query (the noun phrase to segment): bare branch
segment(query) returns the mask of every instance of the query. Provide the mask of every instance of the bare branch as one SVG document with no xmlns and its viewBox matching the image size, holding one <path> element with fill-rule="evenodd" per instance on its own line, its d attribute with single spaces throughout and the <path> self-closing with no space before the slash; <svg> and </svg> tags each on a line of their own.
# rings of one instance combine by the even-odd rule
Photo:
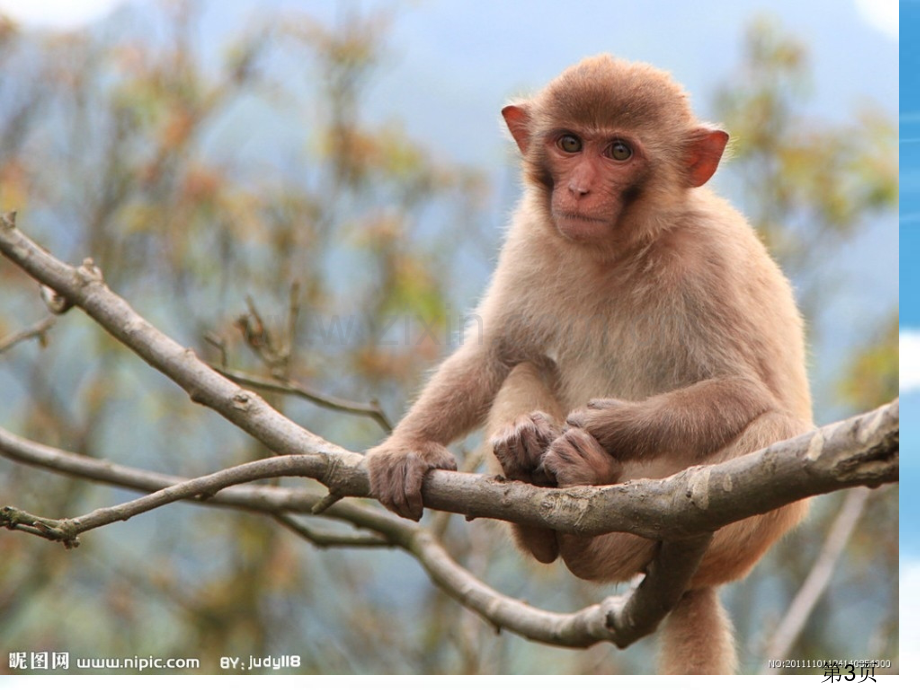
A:
<svg viewBox="0 0 920 690">
<path fill-rule="evenodd" d="M 364 511 L 359 519 L 345 517 L 354 524 L 384 533 L 388 539 L 415 555 L 440 587 L 491 622 L 535 640 L 568 646 L 583 646 L 604 638 L 622 647 L 653 630 L 683 593 L 715 528 L 778 506 L 791 499 L 772 489 L 778 483 L 790 491 L 796 499 L 860 482 L 872 485 L 897 479 L 898 401 L 879 409 L 713 467 L 695 467 L 663 480 L 637 480 L 620 486 L 547 489 L 460 473 L 436 472 L 426 480 L 426 504 L 469 514 L 469 505 L 475 505 L 482 516 L 546 525 L 562 531 L 593 534 L 608 531 L 629 531 L 654 539 L 666 538 L 640 587 L 633 594 L 606 600 L 596 607 L 568 616 L 545 613 L 501 596 L 457 566 L 429 532 L 396 517 Z M 338 495 L 367 496 L 369 488 L 365 469 L 329 456 L 313 455 L 271 459 L 239 466 L 253 472 L 262 467 L 292 474 L 317 478 Z M 30 443 L 0 430 L 0 453 L 61 470 L 65 467 L 85 469 L 86 461 Z M 185 483 L 183 488 L 138 500 L 132 505 L 150 507 L 216 487 L 216 477 L 232 478 L 235 468 Z M 354 506 L 342 502 L 328 508 L 330 517 L 347 516 Z M 29 525 L 45 537 L 57 523 L 40 519 Z M 313 497 L 299 508 L 310 510 L 322 499 Z M 119 514 L 116 509 L 105 509 L 94 514 L 111 517 Z M 217 501 L 237 488 L 223 490 L 209 501 Z M 282 491 L 260 486 L 259 491 Z"/>
<path fill-rule="evenodd" d="M 177 501 L 195 498 L 205 500 L 224 488 L 261 479 L 285 476 L 305 476 L 297 469 L 302 456 L 281 456 L 251 462 L 218 471 L 212 474 L 176 483 L 137 499 L 113 506 L 98 509 L 81 517 L 60 519 L 38 518 L 18 509 L 7 506 L 0 511 L 0 525 L 13 529 L 28 527 L 40 530 L 40 536 L 72 546 L 77 546 L 76 537 L 84 532 L 119 521 L 125 521 L 135 516 Z"/>
<path fill-rule="evenodd" d="M 129 468 L 110 462 L 66 451 L 25 439 L 0 428 L 0 454 L 19 463 L 51 471 L 68 476 L 78 477 L 113 486 L 149 493 L 186 481 L 184 477 L 135 468 Z M 291 512 L 309 514 L 315 504 L 324 497 L 318 492 L 263 486 L 239 487 L 227 487 L 207 500 L 208 505 L 253 510 L 260 512 Z"/>
<path fill-rule="evenodd" d="M 68 549 L 79 546 L 79 541 L 73 531 L 68 529 L 63 520 L 49 519 L 34 515 L 26 511 L 10 506 L 0 507 L 0 526 L 15 531 L 21 531 L 53 541 L 59 541 Z"/>
<path fill-rule="evenodd" d="M 220 366 L 214 368 L 229 379 L 241 384 L 279 393 L 298 396 L 310 401 L 323 408 L 338 411 L 359 415 L 367 416 L 373 419 L 387 432 L 391 432 L 393 427 L 378 403 L 374 401 L 367 403 L 356 402 L 322 393 L 304 384 L 290 380 L 276 380 L 258 376 Z"/>
<path fill-rule="evenodd" d="M 21 342 L 32 338 L 37 339 L 42 346 L 44 346 L 47 338 L 47 333 L 53 326 L 57 320 L 57 316 L 53 314 L 47 316 L 31 326 L 18 332 L 0 339 L 0 354 L 10 349 Z"/>
<path fill-rule="evenodd" d="M 779 443 L 760 451 L 712 466 L 695 466 L 662 480 L 643 479 L 612 486 L 553 489 L 458 472 L 433 471 L 426 477 L 423 494 L 427 506 L 472 517 L 486 517 L 584 535 L 595 535 L 614 531 L 629 532 L 651 539 L 681 540 L 701 536 L 730 523 L 771 510 L 796 500 L 860 484 L 875 486 L 898 479 L 898 401 L 876 410 Z M 312 477 L 325 485 L 337 496 L 369 497 L 367 470 L 344 455 L 316 454 L 289 456 L 288 475 Z M 45 457 L 54 450 L 27 441 L 0 429 L 0 453 L 45 466 L 37 457 Z"/>
<path fill-rule="evenodd" d="M 622 649 L 654 631 L 659 623 L 676 605 L 685 591 L 713 537 L 711 533 L 686 540 L 660 542 L 658 553 L 649 565 L 647 575 L 630 596 L 626 597 L 622 604 L 608 611 L 608 627 L 616 633 L 615 644 Z"/>
<path fill-rule="evenodd" d="M 108 289 L 97 268 L 87 261 L 78 269 L 58 260 L 20 232 L 15 225 L 15 216 L 8 214 L 0 218 L 0 252 L 19 266 L 35 279 L 84 311 L 115 337 L 134 351 L 146 362 L 166 375 L 185 390 L 193 401 L 209 407 L 278 453 L 332 453 L 356 463 L 362 458 L 302 428 L 276 411 L 255 393 L 241 388 L 216 372 L 199 359 L 190 348 L 185 348 L 156 329 L 133 310 L 126 301 Z"/>
<path fill-rule="evenodd" d="M 774 633 L 766 655 L 766 659 L 780 659 L 787 658 L 790 650 L 800 634 L 812 611 L 829 584 L 837 562 L 842 554 L 869 498 L 870 492 L 865 488 L 858 488 L 848 493 L 842 506 L 836 517 L 822 549 L 811 571 L 790 605 L 786 614 Z M 781 672 L 781 667 L 765 666 L 764 674 L 775 675 Z"/>
<path fill-rule="evenodd" d="M 618 485 L 553 489 L 458 472 L 432 471 L 426 477 L 422 494 L 428 507 L 473 517 L 486 517 L 584 535 L 596 535 L 614 531 L 629 532 L 651 539 L 685 539 L 709 533 L 727 524 L 772 510 L 800 499 L 858 485 L 874 486 L 899 480 L 899 405 L 897 400 L 878 409 L 716 465 L 693 467 L 661 480 L 641 479 Z M 339 496 L 369 496 L 369 486 L 365 469 L 330 456 L 301 457 L 303 462 L 314 467 L 298 467 L 301 472 L 322 482 Z"/>
<path fill-rule="evenodd" d="M 274 516 L 275 521 L 297 534 L 319 548 L 340 547 L 354 548 L 367 547 L 393 547 L 393 543 L 385 537 L 373 534 L 341 534 L 316 530 L 284 514 L 279 514 Z"/>
</svg>

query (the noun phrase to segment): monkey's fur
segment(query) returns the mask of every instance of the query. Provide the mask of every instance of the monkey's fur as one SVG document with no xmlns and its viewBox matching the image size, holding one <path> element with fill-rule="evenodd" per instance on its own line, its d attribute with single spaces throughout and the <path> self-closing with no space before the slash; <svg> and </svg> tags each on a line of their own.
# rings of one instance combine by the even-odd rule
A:
<svg viewBox="0 0 920 690">
<path fill-rule="evenodd" d="M 502 113 L 523 158 L 525 193 L 515 213 L 492 281 L 478 311 L 482 327 L 442 364 L 390 438 L 367 454 L 373 494 L 398 514 L 418 520 L 422 513 L 421 482 L 429 468 L 456 469 L 446 444 L 485 422 L 497 461 L 508 478 L 549 486 L 609 484 L 641 477 L 662 478 L 694 464 L 717 463 L 807 431 L 813 426 L 804 357 L 803 325 L 789 285 L 744 218 L 720 198 L 702 187 L 715 172 L 729 135 L 694 118 L 684 91 L 663 71 L 601 55 L 572 66 L 531 99 L 507 106 Z M 801 502 L 719 529 L 685 595 L 668 617 L 662 637 L 662 671 L 673 673 L 725 673 L 736 667 L 731 629 L 714 587 L 744 576 L 776 539 L 802 519 L 807 507 Z M 586 538 L 535 527 L 513 526 L 517 544 L 544 563 L 561 556 L 574 575 L 591 580 L 621 582 L 643 571 L 653 555 L 654 542 L 629 534 L 615 533 Z"/>
</svg>

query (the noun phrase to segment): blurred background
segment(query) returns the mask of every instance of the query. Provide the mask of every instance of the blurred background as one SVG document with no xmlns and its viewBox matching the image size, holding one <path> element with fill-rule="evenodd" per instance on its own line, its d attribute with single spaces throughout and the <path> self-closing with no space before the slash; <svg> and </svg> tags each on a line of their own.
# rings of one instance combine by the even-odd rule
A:
<svg viewBox="0 0 920 690">
<path fill-rule="evenodd" d="M 893 2 L 461 2 L 457 0 L 366 2 L 227 1 L 43 2 L 0 0 L 0 211 L 18 210 L 19 227 L 67 262 L 93 257 L 111 287 L 158 327 L 218 367 L 366 404 L 376 400 L 388 420 L 398 420 L 429 369 L 449 351 L 489 277 L 519 186 L 515 152 L 500 125 L 499 110 L 514 95 L 527 94 L 585 55 L 607 52 L 664 67 L 689 89 L 700 119 L 722 122 L 732 135 L 734 155 L 711 182 L 749 217 L 792 280 L 809 325 L 810 369 L 819 424 L 872 408 L 898 395 L 898 6 Z M 316 549 L 264 517 L 176 505 L 85 535 L 75 551 L 19 533 L 0 532 L 0 671 L 10 651 L 54 650 L 95 657 L 199 657 L 204 670 L 217 671 L 220 656 L 298 655 L 312 673 L 648 673 L 655 641 L 644 640 L 623 653 L 603 644 L 584 651 L 556 650 L 495 631 L 433 587 L 410 556 L 389 550 Z M 202 407 L 73 309 L 41 337 L 0 349 L 0 427 L 30 439 L 140 469 L 192 476 L 264 456 L 266 450 Z M 844 508 L 857 522 L 829 585 L 787 658 L 888 659 L 898 668 L 898 486 L 887 486 Z M 810 521 L 779 545 L 748 579 L 722 592 L 737 627 L 744 672 L 760 672 L 772 635 L 822 549 L 846 496 L 842 493 L 814 500 Z M 501 526 L 428 515 L 456 558 L 490 585 L 542 608 L 570 612 L 619 590 L 580 583 L 561 566 L 539 566 L 516 553 Z M 0 501 L 48 517 L 72 516 L 129 499 L 132 494 L 14 464 L 0 456 Z M 259 390 L 277 408 L 330 441 L 361 452 L 387 435 L 384 421 L 322 408 L 300 397 Z M 33 280 L 5 260 L 0 262 L 0 342 L 46 317 Z M 480 461 L 477 436 L 456 447 L 467 469 Z"/>
</svg>

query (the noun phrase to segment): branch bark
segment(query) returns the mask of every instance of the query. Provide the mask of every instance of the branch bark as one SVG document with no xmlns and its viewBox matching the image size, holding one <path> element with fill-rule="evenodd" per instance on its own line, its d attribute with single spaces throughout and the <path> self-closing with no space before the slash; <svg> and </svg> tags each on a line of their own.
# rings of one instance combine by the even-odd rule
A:
<svg viewBox="0 0 920 690">
<path fill-rule="evenodd" d="M 641 479 L 614 486 L 547 488 L 462 472 L 431 471 L 422 486 L 426 506 L 444 511 L 545 527 L 586 536 L 614 532 L 628 532 L 654 540 L 679 540 L 700 537 L 732 522 L 769 511 L 793 501 L 852 486 L 876 486 L 898 480 L 898 400 L 876 410 L 773 445 L 765 449 L 712 466 L 695 466 L 662 480 Z M 316 454 L 272 458 L 242 465 L 202 477 L 172 500 L 213 493 L 229 485 L 270 477 L 301 476 L 318 480 L 337 496 L 371 497 L 366 468 L 344 456 Z M 70 474 L 84 475 L 85 465 L 61 460 L 68 454 L 24 440 L 0 428 L 0 453 L 21 461 Z M 165 496 L 139 505 L 157 507 L 171 501 Z"/>
</svg>

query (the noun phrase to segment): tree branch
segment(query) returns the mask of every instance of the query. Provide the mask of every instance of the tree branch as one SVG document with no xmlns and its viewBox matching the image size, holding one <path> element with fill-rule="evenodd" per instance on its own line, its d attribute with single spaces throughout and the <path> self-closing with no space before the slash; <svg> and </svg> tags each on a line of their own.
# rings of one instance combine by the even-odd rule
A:
<svg viewBox="0 0 920 690">
<path fill-rule="evenodd" d="M 897 401 L 881 409 L 713 467 L 695 467 L 663 480 L 637 480 L 621 486 L 548 489 L 461 473 L 439 472 L 426 479 L 425 496 L 429 505 L 443 503 L 443 508 L 468 514 L 466 500 L 477 504 L 490 518 L 513 519 L 578 533 L 598 533 L 598 524 L 607 523 L 601 531 L 630 531 L 654 539 L 666 538 L 640 586 L 633 592 L 569 616 L 543 612 L 500 595 L 457 565 L 428 531 L 390 515 L 345 504 L 330 507 L 328 515 L 383 534 L 387 541 L 413 554 L 441 588 L 492 623 L 537 641 L 566 646 L 584 646 L 603 639 L 623 647 L 653 631 L 679 598 L 696 569 L 715 528 L 757 513 L 777 476 L 795 488 L 816 477 L 813 494 L 842 483 L 889 481 L 891 463 L 897 476 Z M 21 462 L 143 490 L 160 489 L 156 493 L 116 507 L 102 509 L 68 522 L 38 518 L 7 507 L 6 522 L 17 521 L 31 533 L 73 545 L 77 533 L 178 500 L 207 496 L 210 504 L 233 505 L 277 514 L 281 511 L 310 512 L 321 499 L 307 493 L 269 487 L 245 489 L 224 486 L 273 476 L 308 476 L 323 482 L 337 495 L 368 496 L 369 484 L 365 469 L 326 455 L 290 456 L 256 461 L 189 481 L 115 466 L 29 442 L 0 429 L 0 453 Z M 840 446 L 843 438 L 858 439 L 856 455 L 842 455 Z M 250 503 L 250 491 L 258 492 L 259 508 Z M 781 462 L 784 453 L 801 461 Z M 723 516 L 721 522 L 706 516 L 710 513 Z M 784 503 L 779 494 L 771 500 Z M 893 452 L 893 462 L 883 459 Z M 605 622 L 598 629 L 598 616 Z"/>
<path fill-rule="evenodd" d="M 370 417 L 385 431 L 389 433 L 393 428 L 392 424 L 376 401 L 365 403 L 353 401 L 322 393 L 298 381 L 272 379 L 258 376 L 220 366 L 214 366 L 215 370 L 234 382 L 241 384 L 288 395 L 298 396 L 326 409 Z"/>
<path fill-rule="evenodd" d="M 57 319 L 56 314 L 51 314 L 29 327 L 6 337 L 0 339 L 0 354 L 10 349 L 19 343 L 29 339 L 36 338 L 40 344 L 44 345 L 47 337 L 47 331 L 53 327 Z"/>
<path fill-rule="evenodd" d="M 383 536 L 372 534 L 339 534 L 314 529 L 284 514 L 277 514 L 273 516 L 275 521 L 311 543 L 318 548 L 341 547 L 349 548 L 372 547 L 391 547 L 395 545 Z"/>
<path fill-rule="evenodd" d="M 547 527 L 569 533 L 593 535 L 616 531 L 629 532 L 654 540 L 696 538 L 730 523 L 769 511 L 799 499 L 857 485 L 875 486 L 898 479 L 898 401 L 876 410 L 773 445 L 765 449 L 712 466 L 695 466 L 664 479 L 640 479 L 614 486 L 550 488 L 460 472 L 430 471 L 422 487 L 426 506 L 450 512 Z M 365 468 L 333 454 L 290 455 L 252 462 L 197 479 L 174 500 L 216 491 L 226 486 L 274 476 L 302 476 L 319 480 L 337 496 L 370 497 L 369 481 Z M 61 471 L 63 452 L 24 440 L 0 428 L 0 453 L 12 458 Z M 148 502 L 137 505 L 155 507 L 171 501 L 166 494 Z M 72 461 L 64 471 L 74 473 Z M 125 519 L 115 514 L 112 520 Z"/>
<path fill-rule="evenodd" d="M 197 357 L 190 348 L 185 348 L 156 329 L 133 310 L 125 300 L 109 290 L 103 281 L 100 270 L 88 259 L 77 269 L 57 259 L 16 229 L 14 213 L 0 216 L 0 252 L 40 283 L 49 287 L 68 302 L 79 307 L 117 339 L 126 345 L 150 365 L 163 373 L 186 391 L 192 401 L 208 406 L 276 452 L 336 454 L 344 461 L 358 463 L 361 457 L 325 440 L 301 427 L 275 410 L 256 394 L 238 386 L 216 372 Z"/>
<path fill-rule="evenodd" d="M 822 549 L 811 570 L 789 607 L 780 624 L 774 633 L 766 653 L 766 660 L 788 658 L 790 650 L 806 624 L 811 613 L 830 582 L 836 564 L 843 552 L 869 498 L 869 489 L 858 488 L 848 493 L 836 517 Z M 765 664 L 765 675 L 778 675 L 783 669 L 779 666 L 769 666 Z"/>
</svg>

